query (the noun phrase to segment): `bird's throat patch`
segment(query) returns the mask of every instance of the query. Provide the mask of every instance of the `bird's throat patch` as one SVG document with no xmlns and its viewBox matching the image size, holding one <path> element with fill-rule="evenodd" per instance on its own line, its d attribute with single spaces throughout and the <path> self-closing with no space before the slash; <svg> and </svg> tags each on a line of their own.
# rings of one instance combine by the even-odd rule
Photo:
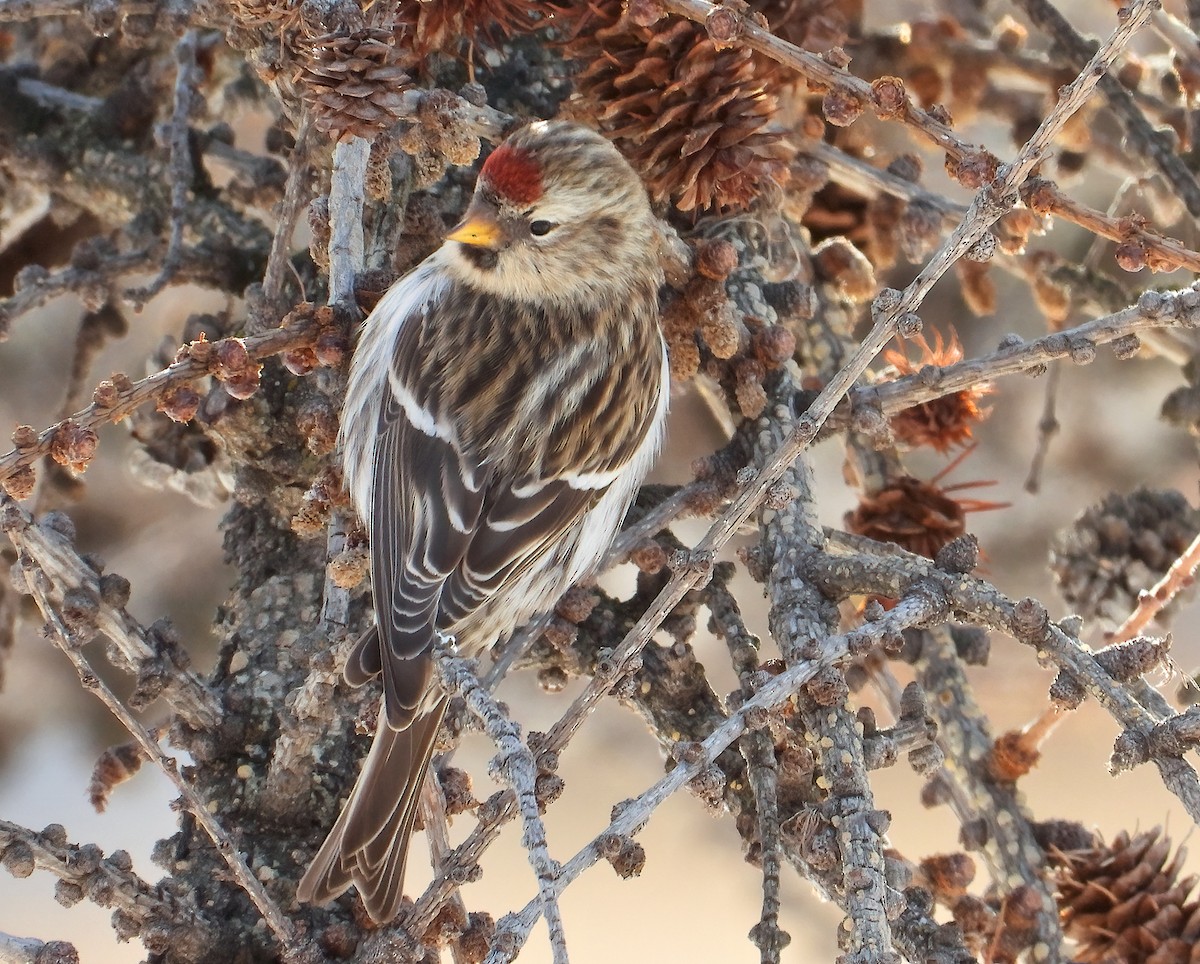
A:
<svg viewBox="0 0 1200 964">
<path fill-rule="evenodd" d="M 460 244 L 460 249 L 464 257 L 476 268 L 482 271 L 490 271 L 495 269 L 498 261 L 498 253 L 491 249 L 474 245 Z"/>
</svg>

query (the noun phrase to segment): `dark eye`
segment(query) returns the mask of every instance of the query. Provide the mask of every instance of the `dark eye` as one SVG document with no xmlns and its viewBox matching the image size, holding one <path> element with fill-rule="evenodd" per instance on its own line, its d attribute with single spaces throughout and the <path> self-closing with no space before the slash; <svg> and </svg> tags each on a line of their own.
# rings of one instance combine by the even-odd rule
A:
<svg viewBox="0 0 1200 964">
<path fill-rule="evenodd" d="M 557 226 L 553 223 L 545 220 L 534 220 L 529 227 L 530 233 L 536 236 L 545 236 Z"/>
</svg>

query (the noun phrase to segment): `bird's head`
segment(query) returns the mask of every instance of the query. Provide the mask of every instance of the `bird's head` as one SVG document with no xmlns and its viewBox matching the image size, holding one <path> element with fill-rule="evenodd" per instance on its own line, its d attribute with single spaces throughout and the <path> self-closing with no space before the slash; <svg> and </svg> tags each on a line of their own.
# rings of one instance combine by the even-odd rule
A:
<svg viewBox="0 0 1200 964">
<path fill-rule="evenodd" d="M 453 262 L 466 281 L 498 295 L 526 300 L 541 299 L 568 302 L 605 296 L 628 285 L 631 277 L 657 273 L 657 228 L 641 180 L 617 150 L 603 136 L 570 122 L 536 122 L 517 131 L 491 154 L 481 170 L 474 195 L 462 221 L 447 235 Z"/>
</svg>

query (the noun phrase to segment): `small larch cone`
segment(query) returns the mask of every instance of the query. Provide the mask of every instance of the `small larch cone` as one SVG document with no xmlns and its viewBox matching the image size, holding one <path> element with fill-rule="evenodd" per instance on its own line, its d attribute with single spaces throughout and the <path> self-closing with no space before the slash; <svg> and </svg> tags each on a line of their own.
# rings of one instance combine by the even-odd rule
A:
<svg viewBox="0 0 1200 964">
<path fill-rule="evenodd" d="M 857 508 L 845 516 L 845 525 L 849 531 L 883 542 L 893 542 L 914 553 L 933 558 L 941 547 L 966 531 L 965 518 L 966 510 L 962 504 L 949 496 L 935 484 L 908 477 L 901 477 L 874 495 L 863 495 Z"/>
<path fill-rule="evenodd" d="M 863 494 L 857 507 L 845 515 L 844 522 L 848 531 L 882 542 L 892 542 L 913 553 L 935 559 L 939 550 L 966 531 L 966 513 L 1004 508 L 1010 504 L 951 496 L 952 491 L 993 484 L 985 481 L 960 483 L 943 488 L 938 485 L 940 475 L 928 482 L 907 476 L 895 478 L 877 492 Z"/>
<path fill-rule="evenodd" d="M 1058 900 L 1066 934 L 1080 945 L 1073 959 L 1083 964 L 1200 964 L 1200 902 L 1190 900 L 1197 878 L 1178 876 L 1187 853 L 1181 848 L 1171 854 L 1171 842 L 1157 828 L 1132 838 L 1124 831 L 1109 844 L 1059 855 Z"/>
<path fill-rule="evenodd" d="M 347 33 L 325 34 L 308 43 L 306 62 L 297 78 L 302 94 L 311 107 L 316 127 L 340 140 L 352 136 L 370 138 L 397 123 L 403 103 L 402 93 L 413 82 L 408 70 L 413 66 L 411 52 L 394 46 L 393 31 L 380 27 L 370 27 Z"/>
<path fill-rule="evenodd" d="M 763 191 L 788 178 L 788 163 L 794 152 L 781 130 L 771 129 L 779 105 L 774 90 L 784 83 L 779 67 L 739 44 L 721 48 L 709 37 L 703 26 L 680 18 L 663 18 L 649 26 L 638 25 L 624 12 L 622 0 L 598 0 L 570 16 L 572 37 L 565 47 L 565 56 L 584 65 L 576 80 L 576 94 L 566 109 L 574 118 L 601 128 L 641 173 L 655 202 L 672 201 L 680 211 L 730 210 L 747 208 Z"/>
</svg>

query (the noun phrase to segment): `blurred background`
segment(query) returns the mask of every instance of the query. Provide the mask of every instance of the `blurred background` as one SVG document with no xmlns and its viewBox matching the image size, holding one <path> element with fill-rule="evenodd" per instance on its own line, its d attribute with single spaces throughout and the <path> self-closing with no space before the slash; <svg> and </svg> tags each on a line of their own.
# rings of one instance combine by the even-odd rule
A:
<svg viewBox="0 0 1200 964">
<path fill-rule="evenodd" d="M 1090 367 L 1064 366 L 1058 393 L 1059 434 L 1052 442 L 1037 495 L 1023 489 L 1037 441 L 1047 379 L 1012 378 L 996 383 L 990 418 L 976 430 L 979 446 L 942 483 L 992 481 L 975 496 L 1009 505 L 969 517 L 984 552 L 984 574 L 1012 597 L 1036 595 L 1057 619 L 1070 611 L 1055 593 L 1047 567 L 1050 540 L 1091 504 L 1142 485 L 1180 489 L 1195 506 L 1198 480 L 1195 441 L 1157 417 L 1164 396 L 1183 381 L 1177 366 L 1149 356 L 1119 363 L 1104 349 Z M 23 604 L 0 698 L 0 817 L 33 828 L 61 822 L 72 840 L 130 852 L 137 872 L 151 881 L 160 875 L 149 859 L 152 844 L 175 829 L 171 787 L 150 765 L 115 791 L 105 814 L 92 811 L 85 790 L 98 753 L 127 738 L 98 702 L 83 691 L 67 661 L 38 633 L 39 619 Z M 732 821 L 713 819 L 692 796 L 680 793 L 659 810 L 640 839 L 648 852 L 644 874 L 623 882 L 603 863 L 567 891 L 563 906 L 573 962 L 599 964 L 621 955 L 647 961 L 755 961 L 758 954 L 745 935 L 760 917 L 760 873 L 744 861 Z M 120 425 L 102 431 L 100 455 L 87 471 L 81 500 L 65 507 L 77 525 L 80 550 L 96 553 L 133 583 L 130 611 L 145 624 L 169 616 L 200 669 L 214 660 L 213 615 L 232 582 L 221 552 L 221 506 L 203 510 L 180 494 L 148 488 L 128 471 L 135 445 Z M 1029 810 L 1039 818 L 1069 817 L 1105 835 L 1165 825 L 1176 840 L 1189 837 L 1192 823 L 1149 766 L 1113 779 L 1106 770 L 1117 725 L 1091 702 L 1069 716 L 1047 743 L 1042 762 L 1021 784 Z M 655 742 L 631 714 L 606 704 L 562 759 L 566 793 L 546 815 L 551 852 L 564 861 L 608 822 L 610 802 L 639 793 L 662 775 L 663 761 Z M 0 427 L 45 426 L 59 419 L 81 306 L 68 296 L 20 320 L 0 349 Z M 105 912 L 86 902 L 66 910 L 54 901 L 54 878 L 42 872 L 22 881 L 0 872 L 0 931 L 75 942 L 86 964 L 132 963 L 145 957 L 139 945 L 116 945 Z M 137 378 L 191 313 L 241 308 L 206 290 L 173 288 L 128 317 L 129 332 L 105 349 L 93 363 L 88 386 L 118 370 Z M 1006 332 L 1037 337 L 1043 324 L 1026 285 L 998 272 L 998 312 L 978 320 L 964 308 L 953 280 L 940 284 L 922 311 L 927 332 L 956 330 L 968 357 L 991 350 Z M 1033 652 L 1008 638 L 993 637 L 990 664 L 970 674 L 996 733 L 1026 724 L 1044 708 L 1052 674 L 1039 666 Z M 923 781 L 902 763 L 873 777 L 878 806 L 893 812 L 892 843 L 910 858 L 957 849 L 957 827 L 948 810 L 923 811 L 917 795 Z M 838 913 L 785 867 L 781 926 L 793 936 L 785 961 L 833 961 Z M 485 876 L 466 890 L 468 907 L 503 913 L 534 896 L 533 878 L 520 854 L 518 825 L 512 824 L 484 862 Z M 687 482 L 691 458 L 710 452 L 725 439 L 690 384 L 674 399 L 668 446 L 654 480 Z M 836 527 L 858 499 L 843 481 L 843 451 L 833 440 L 812 451 L 821 520 Z M 557 719 L 577 689 L 547 695 L 529 674 L 516 674 L 501 691 L 522 723 L 535 730 Z M 1176 674 L 1154 680 L 1169 697 L 1200 659 L 1200 607 L 1185 601 L 1174 621 Z M 21 247 L 3 251 L 3 266 L 61 261 L 63 242 L 31 214 Z M 1093 239 L 1080 231 L 1061 226 L 1031 243 L 1082 261 Z M 712 678 L 734 688 L 725 646 L 701 633 L 695 647 Z M 457 762 L 474 775 L 479 799 L 492 792 L 484 768 L 491 751 L 481 740 L 468 740 Z M 1093 174 L 1086 183 L 1062 184 L 1072 195 L 1104 209 L 1122 181 Z M 1108 4 L 1067 10 L 1079 29 L 1107 32 L 1113 22 Z M 260 149 L 264 118 L 248 114 L 235 119 L 239 146 Z M 924 186 L 964 202 L 970 195 L 942 176 L 935 156 Z M 979 125 L 971 133 L 1004 158 L 1013 154 L 1005 132 Z M 533 935 L 520 960 L 549 961 L 543 926 Z M 945 466 L 947 459 L 914 457 L 909 469 L 927 478 Z M 686 544 L 699 539 L 705 523 L 692 520 L 674 528 Z M 894 17 L 934 14 L 938 4 L 901 4 Z M 410 863 L 411 890 L 424 886 L 419 848 Z M 867 25 L 884 30 L 884 5 L 868 4 Z M 752 626 L 765 634 L 766 603 L 747 614 Z M 901 266 L 885 282 L 900 288 L 916 271 Z"/>
</svg>

